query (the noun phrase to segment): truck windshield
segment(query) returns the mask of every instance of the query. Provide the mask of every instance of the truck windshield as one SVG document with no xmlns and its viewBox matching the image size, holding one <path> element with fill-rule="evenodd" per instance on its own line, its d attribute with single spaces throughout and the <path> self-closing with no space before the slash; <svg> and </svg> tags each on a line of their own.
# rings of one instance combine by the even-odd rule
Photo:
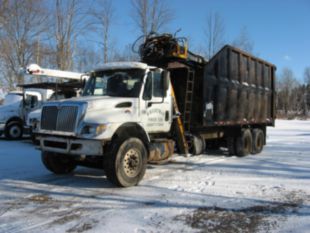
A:
<svg viewBox="0 0 310 233">
<path fill-rule="evenodd" d="M 83 96 L 103 96 L 124 97 L 135 97 L 135 98 L 139 97 L 140 90 L 142 85 L 143 78 L 145 71 L 141 69 L 117 69 L 115 70 L 107 70 L 99 72 L 93 73 L 87 82 L 83 92 Z"/>
</svg>

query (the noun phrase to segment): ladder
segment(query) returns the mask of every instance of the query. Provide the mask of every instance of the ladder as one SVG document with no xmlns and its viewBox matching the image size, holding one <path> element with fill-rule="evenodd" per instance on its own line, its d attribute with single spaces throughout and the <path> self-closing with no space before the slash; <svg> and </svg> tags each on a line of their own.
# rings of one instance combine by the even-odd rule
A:
<svg viewBox="0 0 310 233">
<path fill-rule="evenodd" d="M 195 72 L 192 70 L 190 68 L 187 77 L 186 88 L 185 101 L 183 119 L 185 132 L 188 133 L 189 133 L 190 129 L 191 117 L 192 105 L 194 86 L 194 78 Z"/>
</svg>

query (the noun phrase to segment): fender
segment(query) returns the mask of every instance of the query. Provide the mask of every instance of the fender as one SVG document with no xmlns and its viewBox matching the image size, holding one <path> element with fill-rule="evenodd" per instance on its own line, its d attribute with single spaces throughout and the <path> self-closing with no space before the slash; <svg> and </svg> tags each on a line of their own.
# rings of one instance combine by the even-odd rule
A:
<svg viewBox="0 0 310 233">
<path fill-rule="evenodd" d="M 9 123 L 13 122 L 17 122 L 21 124 L 23 126 L 24 125 L 24 121 L 19 117 L 15 116 L 16 117 L 11 117 L 6 123 L 6 127 Z"/>
<path fill-rule="evenodd" d="M 117 136 L 119 138 L 123 138 L 136 137 L 142 140 L 148 150 L 149 148 L 150 138 L 147 132 L 146 133 L 142 126 L 137 123 L 133 122 L 128 122 L 130 123 L 125 123 L 123 124 L 117 129 L 112 138 L 112 142 Z"/>
</svg>

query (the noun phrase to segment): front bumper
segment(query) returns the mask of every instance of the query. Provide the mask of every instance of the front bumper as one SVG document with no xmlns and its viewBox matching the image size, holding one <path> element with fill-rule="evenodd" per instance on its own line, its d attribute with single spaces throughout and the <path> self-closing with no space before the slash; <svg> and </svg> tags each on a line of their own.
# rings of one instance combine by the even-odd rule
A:
<svg viewBox="0 0 310 233">
<path fill-rule="evenodd" d="M 91 155 L 102 156 L 103 154 L 103 150 L 104 142 L 99 140 L 76 139 L 74 138 L 67 138 L 48 136 L 43 136 L 41 135 L 36 138 L 39 142 L 39 146 L 42 151 L 46 151 L 60 153 L 64 154 L 79 155 Z"/>
</svg>

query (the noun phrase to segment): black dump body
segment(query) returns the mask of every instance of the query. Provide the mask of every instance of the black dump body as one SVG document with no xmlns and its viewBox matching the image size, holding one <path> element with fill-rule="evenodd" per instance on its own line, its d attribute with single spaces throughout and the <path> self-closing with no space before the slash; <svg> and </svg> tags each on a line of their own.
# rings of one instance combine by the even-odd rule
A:
<svg viewBox="0 0 310 233">
<path fill-rule="evenodd" d="M 275 72 L 276 68 L 274 65 L 229 45 L 225 46 L 207 62 L 203 59 L 199 59 L 198 55 L 185 58 L 175 56 L 171 56 L 171 44 L 175 45 L 176 43 L 169 34 L 163 36 L 151 37 L 147 41 L 140 49 L 142 61 L 152 65 L 164 68 L 169 70 L 172 84 L 183 123 L 187 132 L 189 130 L 194 132 L 216 130 L 219 126 L 226 128 L 245 125 L 268 126 L 274 125 L 275 115 Z"/>
<path fill-rule="evenodd" d="M 275 115 L 275 72 L 276 68 L 274 65 L 253 56 L 229 45 L 225 45 L 204 67 L 203 88 L 203 120 L 203 127 L 220 125 L 223 126 L 227 125 L 262 124 L 271 126 L 274 125 Z"/>
</svg>

